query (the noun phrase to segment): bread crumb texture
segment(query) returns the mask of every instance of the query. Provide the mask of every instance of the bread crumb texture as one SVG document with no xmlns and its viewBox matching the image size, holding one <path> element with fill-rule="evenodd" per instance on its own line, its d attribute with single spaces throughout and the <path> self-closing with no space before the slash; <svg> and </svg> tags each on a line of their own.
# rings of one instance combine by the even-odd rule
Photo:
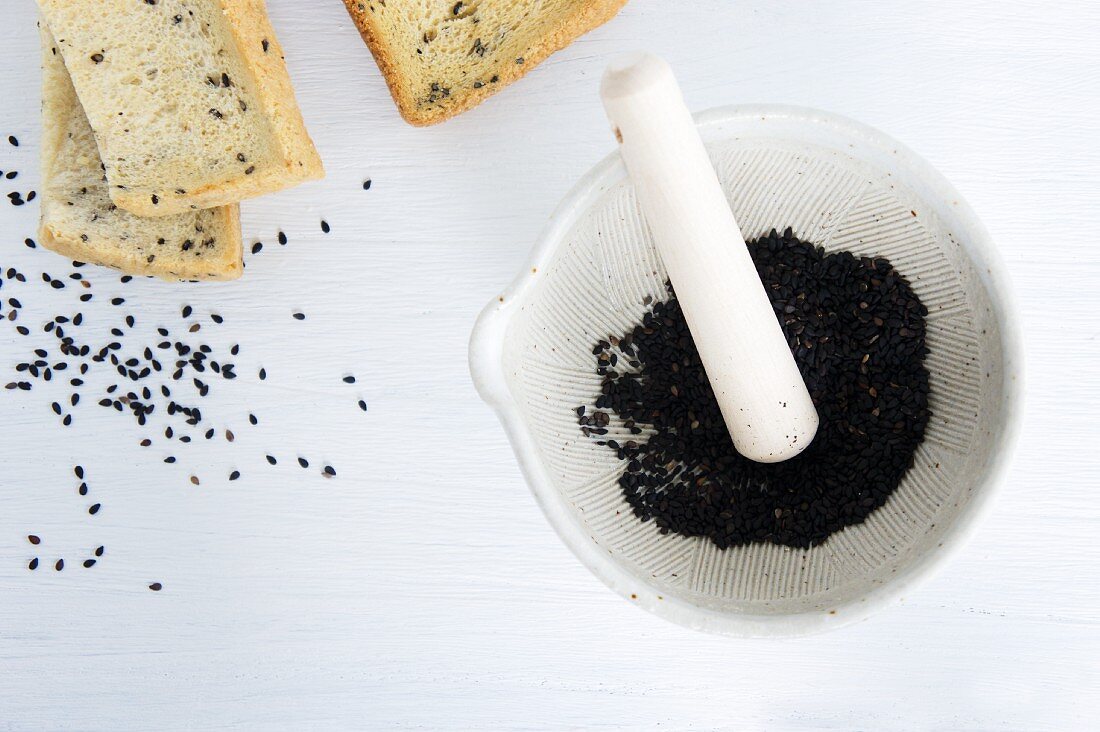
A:
<svg viewBox="0 0 1100 732">
<path fill-rule="evenodd" d="M 377 61 L 403 117 L 414 125 L 438 123 L 474 106 L 522 75 L 553 53 L 614 16 L 627 0 L 345 0 L 345 4 Z"/>
<path fill-rule="evenodd" d="M 157 216 L 227 204 L 321 176 L 323 171 L 296 104 L 282 54 L 270 25 L 263 0 L 100 0 L 93 2 L 38 0 L 97 140 L 113 200 L 121 207 L 143 216 Z"/>
<path fill-rule="evenodd" d="M 147 275 L 176 280 L 235 279 L 242 272 L 242 246 L 237 205 L 150 218 L 138 217 L 118 207 L 112 200 L 92 130 L 78 100 L 62 58 L 47 29 L 42 29 L 43 75 L 43 128 L 40 244 L 75 260 L 112 267 L 133 275 Z"/>
</svg>

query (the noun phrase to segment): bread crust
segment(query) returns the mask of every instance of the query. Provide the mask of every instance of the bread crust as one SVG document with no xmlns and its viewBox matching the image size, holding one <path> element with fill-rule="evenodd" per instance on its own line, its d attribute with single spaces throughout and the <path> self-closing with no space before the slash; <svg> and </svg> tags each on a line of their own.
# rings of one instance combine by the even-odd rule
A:
<svg viewBox="0 0 1100 732">
<path fill-rule="evenodd" d="M 134 276 L 150 276 L 169 281 L 226 281 L 238 279 L 243 272 L 243 255 L 241 246 L 225 248 L 227 256 L 224 262 L 216 262 L 208 259 L 195 261 L 196 267 L 171 270 L 159 265 L 160 259 L 151 264 L 135 252 L 119 248 L 110 256 L 93 255 L 89 252 L 87 244 L 77 237 L 61 231 L 43 220 L 39 228 L 38 240 L 41 245 L 56 253 L 74 260 L 109 267 Z M 238 205 L 218 207 L 217 214 L 226 231 L 239 232 L 240 228 Z"/>
<path fill-rule="evenodd" d="M 417 104 L 417 97 L 408 80 L 401 75 L 395 52 L 375 23 L 368 9 L 369 0 L 343 0 L 348 11 L 375 59 L 401 115 L 409 123 L 415 126 L 426 126 L 442 122 L 474 107 L 520 78 L 555 52 L 569 45 L 578 37 L 609 21 L 626 4 L 627 0 L 589 0 L 580 9 L 525 52 L 523 64 L 504 64 L 498 74 L 499 80 L 493 84 L 487 84 L 478 89 L 463 89 L 461 94 L 451 96 L 446 105 L 435 105 L 426 109 Z"/>
</svg>

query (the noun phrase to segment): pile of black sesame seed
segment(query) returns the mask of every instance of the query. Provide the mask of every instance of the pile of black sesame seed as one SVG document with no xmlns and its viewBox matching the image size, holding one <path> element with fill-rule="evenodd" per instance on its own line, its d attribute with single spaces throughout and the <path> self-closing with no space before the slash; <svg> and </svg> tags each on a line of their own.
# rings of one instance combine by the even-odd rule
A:
<svg viewBox="0 0 1100 732">
<path fill-rule="evenodd" d="M 666 302 L 657 302 L 629 334 L 599 342 L 593 350 L 603 389 L 592 407 L 577 407 L 582 432 L 613 450 L 626 465 L 618 484 L 636 516 L 644 521 L 653 520 L 662 532 L 706 537 L 722 548 L 762 541 L 806 549 L 844 527 L 861 522 L 888 499 L 910 467 L 929 420 L 924 317 L 928 313 L 904 277 L 884 258 L 858 258 L 847 252 L 827 253 L 794 237 L 789 229 L 748 243 L 751 254 L 818 411 L 821 425 L 811 445 L 799 456 L 778 464 L 755 463 L 735 451 L 674 292 Z M 612 426 L 611 412 L 622 420 Z"/>
</svg>

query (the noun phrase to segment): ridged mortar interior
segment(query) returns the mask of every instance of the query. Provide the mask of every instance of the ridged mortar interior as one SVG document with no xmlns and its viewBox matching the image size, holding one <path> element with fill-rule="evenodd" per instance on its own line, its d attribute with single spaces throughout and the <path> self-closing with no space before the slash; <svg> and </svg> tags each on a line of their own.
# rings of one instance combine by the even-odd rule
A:
<svg viewBox="0 0 1100 732">
<path fill-rule="evenodd" d="M 616 484 L 623 465 L 612 452 L 579 434 L 573 408 L 591 403 L 600 390 L 591 350 L 595 340 L 630 330 L 646 309 L 644 297 L 664 298 L 665 274 L 629 183 L 622 177 L 582 210 L 508 323 L 504 365 L 508 384 L 555 488 L 551 500 L 564 501 L 592 541 L 631 574 L 663 594 L 714 610 L 762 614 L 825 610 L 857 598 L 894 576 L 941 541 L 944 531 L 968 501 L 990 458 L 991 436 L 996 432 L 1002 395 L 1000 339 L 985 287 L 939 210 L 902 185 L 888 167 L 854 159 L 842 146 L 740 133 L 738 137 L 708 145 L 721 182 L 747 239 L 790 225 L 798 237 L 833 250 L 888 257 L 910 281 L 930 311 L 927 321 L 932 419 L 914 465 L 890 500 L 863 523 L 833 535 L 822 545 L 803 551 L 763 543 L 720 551 L 706 540 L 659 534 L 654 524 L 636 520 Z M 608 438 L 629 439 L 629 434 L 613 421 Z"/>
</svg>

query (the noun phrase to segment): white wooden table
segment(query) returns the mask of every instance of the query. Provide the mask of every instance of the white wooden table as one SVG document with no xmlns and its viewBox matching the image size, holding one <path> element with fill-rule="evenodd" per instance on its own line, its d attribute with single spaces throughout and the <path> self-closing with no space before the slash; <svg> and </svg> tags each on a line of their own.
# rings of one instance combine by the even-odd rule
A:
<svg viewBox="0 0 1100 732">
<path fill-rule="evenodd" d="M 1100 714 L 1100 461 L 1097 446 L 1100 346 L 1100 6 L 1090 0 L 937 2 L 721 0 L 633 0 L 619 16 L 483 106 L 443 126 L 418 130 L 401 123 L 370 57 L 338 0 L 269 0 L 304 112 L 329 171 L 325 181 L 244 205 L 245 236 L 266 243 L 238 284 L 206 286 L 167 285 L 90 272 L 97 294 L 123 293 L 146 330 L 163 321 L 177 327 L 182 303 L 226 317 L 209 341 L 242 343 L 236 387 L 216 390 L 206 411 L 237 432 L 237 441 L 139 448 L 145 430 L 94 403 L 92 384 L 67 431 L 49 409 L 50 391 L 0 394 L 0 728 L 17 729 L 784 729 L 1086 729 Z M 823 108 L 867 122 L 910 144 L 958 186 L 989 227 L 1014 278 L 1027 336 L 1029 411 L 1012 478 L 990 521 L 956 562 L 903 604 L 855 627 L 794 642 L 741 641 L 695 634 L 640 612 L 604 589 L 558 542 L 524 486 L 498 423 L 473 392 L 466 366 L 466 339 L 477 312 L 513 276 L 557 201 L 583 172 L 612 148 L 595 88 L 610 55 L 639 46 L 661 53 L 672 62 L 695 109 L 740 101 L 792 103 Z M 33 2 L 22 0 L 4 7 L 0 169 L 23 171 L 3 192 L 36 187 L 38 55 Z M 1 266 L 64 277 L 66 261 L 21 244 L 35 229 L 36 204 L 15 208 L 0 198 Z M 7 325 L 0 329 L 0 384 L 29 348 Z M 91 518 L 71 472 L 82 464 L 103 511 Z M 84 310 L 89 321 L 117 314 L 100 296 Z M 101 543 L 107 552 L 91 570 L 79 562 Z M 50 314 L 25 303 L 31 326 Z M 334 481 L 316 474 L 325 461 L 338 469 Z M 311 458 L 310 471 L 292 464 L 297 453 Z"/>
</svg>

